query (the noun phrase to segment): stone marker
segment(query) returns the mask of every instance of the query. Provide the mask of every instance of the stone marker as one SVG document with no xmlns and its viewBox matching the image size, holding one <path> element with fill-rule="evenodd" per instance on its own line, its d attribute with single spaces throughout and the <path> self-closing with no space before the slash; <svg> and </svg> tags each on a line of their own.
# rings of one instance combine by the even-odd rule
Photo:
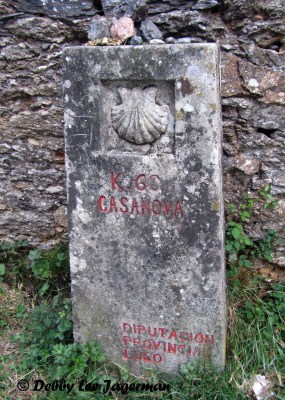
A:
<svg viewBox="0 0 285 400">
<path fill-rule="evenodd" d="M 220 369 L 224 367 L 226 321 L 224 264 L 222 176 L 221 169 L 221 121 L 220 116 L 218 50 L 215 44 L 176 45 L 151 46 L 85 47 L 66 48 L 64 52 L 64 86 L 71 268 L 75 340 L 82 342 L 96 340 L 100 342 L 108 358 L 121 365 L 126 365 L 135 373 L 141 373 L 147 368 L 154 368 L 164 371 L 177 371 L 180 364 L 204 359 Z"/>
</svg>

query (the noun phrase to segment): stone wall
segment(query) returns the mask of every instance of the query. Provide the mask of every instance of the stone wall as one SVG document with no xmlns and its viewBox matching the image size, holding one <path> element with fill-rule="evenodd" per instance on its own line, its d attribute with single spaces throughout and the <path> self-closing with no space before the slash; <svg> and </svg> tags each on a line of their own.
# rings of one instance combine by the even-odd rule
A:
<svg viewBox="0 0 285 400">
<path fill-rule="evenodd" d="M 156 1 L 134 0 L 128 1 L 106 0 L 85 1 L 63 0 L 0 0 L 0 20 L 1 40 L 0 63 L 1 70 L 0 123 L 2 140 L 0 144 L 1 162 L 0 240 L 28 239 L 33 244 L 47 246 L 67 237 L 66 205 L 61 74 L 61 53 L 64 46 L 83 45 L 87 42 L 87 30 L 95 14 L 120 17 L 126 13 L 134 18 L 137 26 L 147 15 L 162 31 L 164 38 L 171 36 L 175 38 L 191 37 L 191 41 L 220 43 L 222 54 L 222 94 L 224 134 L 224 186 L 226 201 L 238 202 L 248 192 L 254 193 L 266 184 L 272 184 L 272 192 L 279 200 L 278 206 L 273 212 L 260 209 L 255 216 L 255 235 L 259 238 L 268 227 L 282 231 L 285 217 L 285 61 L 285 0 L 216 0 L 195 1 L 171 0 Z M 281 266 L 285 265 L 282 247 L 275 256 L 275 262 Z"/>
</svg>

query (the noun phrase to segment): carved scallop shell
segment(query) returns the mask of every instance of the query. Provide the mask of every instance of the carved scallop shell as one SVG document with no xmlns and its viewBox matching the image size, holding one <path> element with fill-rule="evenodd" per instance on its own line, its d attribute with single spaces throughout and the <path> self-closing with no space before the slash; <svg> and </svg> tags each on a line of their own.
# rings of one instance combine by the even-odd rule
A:
<svg viewBox="0 0 285 400">
<path fill-rule="evenodd" d="M 157 140 L 160 136 L 166 132 L 168 126 L 169 114 L 169 109 L 166 104 L 158 105 L 155 101 L 157 89 L 154 85 L 144 89 L 137 87 L 130 89 L 121 87 L 117 89 L 122 101 L 122 104 L 113 106 L 111 112 L 112 123 L 113 127 L 120 137 L 131 143 L 140 144 L 152 143 Z"/>
</svg>

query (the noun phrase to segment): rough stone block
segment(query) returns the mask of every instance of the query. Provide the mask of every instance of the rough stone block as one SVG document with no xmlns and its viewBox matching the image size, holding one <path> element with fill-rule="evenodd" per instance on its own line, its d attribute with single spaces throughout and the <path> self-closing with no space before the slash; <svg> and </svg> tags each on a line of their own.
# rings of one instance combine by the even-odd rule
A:
<svg viewBox="0 0 285 400">
<path fill-rule="evenodd" d="M 38 13 L 53 16 L 58 16 L 63 18 L 67 17 L 91 16 L 95 14 L 96 10 L 94 6 L 95 1 L 90 1 L 58 0 L 13 0 L 13 4 L 16 10 L 31 13 Z"/>
<path fill-rule="evenodd" d="M 108 358 L 120 364 L 126 364 L 135 374 L 151 368 L 167 371 L 177 371 L 180 364 L 205 360 L 220 368 L 224 367 L 226 320 L 225 303 L 222 176 L 221 171 L 221 128 L 219 86 L 218 48 L 212 44 L 181 45 L 135 46 L 68 48 L 64 50 L 64 88 L 68 186 L 71 269 L 75 339 L 81 342 L 97 339 L 101 344 Z"/>
</svg>

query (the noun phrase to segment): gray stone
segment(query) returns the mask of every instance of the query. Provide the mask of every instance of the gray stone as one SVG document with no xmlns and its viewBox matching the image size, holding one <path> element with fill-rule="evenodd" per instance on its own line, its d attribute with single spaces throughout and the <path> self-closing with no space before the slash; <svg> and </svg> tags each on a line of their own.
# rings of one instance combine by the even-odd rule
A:
<svg viewBox="0 0 285 400">
<path fill-rule="evenodd" d="M 172 0 L 162 1 L 152 0 L 148 0 L 147 2 L 149 9 L 149 13 L 150 15 L 155 14 L 165 13 L 166 14 L 175 9 L 179 9 L 184 11 L 189 10 L 189 6 L 190 6 L 196 2 L 193 0 Z"/>
<path fill-rule="evenodd" d="M 155 24 L 150 20 L 144 20 L 146 21 L 142 21 L 140 27 L 140 34 L 145 41 L 149 41 L 153 39 L 162 39 L 163 36 L 161 32 Z"/>
<path fill-rule="evenodd" d="M 252 175 L 258 173 L 260 169 L 260 160 L 252 159 L 251 159 L 241 155 L 237 156 L 235 160 L 236 164 L 236 168 L 243 172 L 247 175 Z"/>
<path fill-rule="evenodd" d="M 149 44 L 156 45 L 165 44 L 165 42 L 163 40 L 159 39 L 153 39 L 149 41 Z"/>
<path fill-rule="evenodd" d="M 135 21 L 140 21 L 148 17 L 148 8 L 146 0 L 127 0 L 123 1 L 119 0 L 102 0 L 102 6 L 105 16 L 113 16 L 118 18 L 123 16 L 127 16 L 131 17 Z"/>
<path fill-rule="evenodd" d="M 4 47 L 2 51 L 1 52 L 0 59 L 3 59 L 9 61 L 16 61 L 26 59 L 30 59 L 36 57 L 39 53 L 35 47 L 31 45 L 27 45 L 21 46 L 21 44 L 17 45 L 11 45 Z"/>
<path fill-rule="evenodd" d="M 253 2 L 245 0 L 234 0 L 236 1 L 228 0 L 224 0 L 224 18 L 230 21 L 235 20 L 239 20 L 244 18 L 248 19 L 251 18 L 255 19 L 256 15 L 265 15 L 273 19 L 280 18 L 284 17 L 285 13 L 284 0 L 272 0 L 268 2 L 264 2 L 264 0 L 258 0 Z M 269 22 L 269 26 L 273 21 Z M 262 20 L 265 17 L 261 17 Z"/>
<path fill-rule="evenodd" d="M 60 206 L 62 207 L 56 208 L 58 209 L 54 211 L 53 214 L 56 224 L 63 227 L 68 227 L 67 214 L 67 210 L 65 206 Z"/>
<path fill-rule="evenodd" d="M 139 45 L 143 44 L 143 41 L 141 37 L 139 36 L 134 36 L 129 40 L 128 44 L 133 45 Z"/>
<path fill-rule="evenodd" d="M 185 38 L 180 38 L 176 41 L 180 44 L 184 44 L 195 43 L 202 42 L 202 39 L 193 37 L 183 37 Z"/>
<path fill-rule="evenodd" d="M 112 25 L 110 29 L 111 35 L 113 39 L 123 41 L 131 37 L 136 35 L 136 30 L 134 26 L 134 21 L 129 17 L 124 16 L 117 20 L 116 18 L 112 19 L 114 20 Z"/>
<path fill-rule="evenodd" d="M 0 15 L 9 14 L 13 14 L 15 11 L 15 9 L 9 5 L 4 3 L 6 3 L 8 2 L 0 1 Z"/>
<path fill-rule="evenodd" d="M 218 5 L 218 1 L 214 0 L 199 0 L 193 7 L 192 5 L 192 9 L 197 10 L 203 10 L 210 9 L 217 6 Z"/>
<path fill-rule="evenodd" d="M 233 50 L 233 46 L 229 44 L 223 44 L 219 46 L 222 48 L 220 49 L 227 51 Z"/>
<path fill-rule="evenodd" d="M 51 186 L 47 188 L 46 191 L 50 193 L 58 193 L 63 191 L 63 188 L 60 186 Z"/>
<path fill-rule="evenodd" d="M 218 50 L 215 44 L 176 45 L 157 46 L 73 47 L 64 49 L 64 73 L 65 125 L 69 203 L 68 207 L 70 234 L 70 256 L 73 300 L 74 336 L 77 341 L 99 340 L 109 359 L 121 365 L 126 365 L 136 374 L 150 367 L 164 371 L 177 371 L 180 364 L 206 360 L 219 368 L 224 367 L 226 325 L 223 226 L 223 207 L 221 169 L 221 122 L 220 118 Z"/>
<path fill-rule="evenodd" d="M 194 10 L 189 10 L 189 6 L 187 11 L 177 10 L 171 11 L 168 13 L 155 15 L 151 18 L 154 23 L 158 25 L 161 31 L 167 36 L 184 37 L 197 37 L 205 39 L 208 41 L 216 41 L 223 38 L 227 31 L 227 28 L 221 18 L 213 13 L 204 13 Z"/>
<path fill-rule="evenodd" d="M 71 17 L 87 16 L 91 16 L 95 14 L 95 12 L 99 10 L 99 8 L 94 6 L 95 1 L 87 0 L 80 1 L 68 0 L 13 0 L 13 5 L 17 10 L 27 12 L 27 13 L 42 14 L 64 18 Z"/>
<path fill-rule="evenodd" d="M 14 35 L 18 35 L 21 37 L 31 38 L 39 40 L 46 41 L 48 36 L 50 42 L 61 43 L 68 39 L 71 39 L 73 36 L 70 32 L 67 26 L 63 23 L 49 18 L 37 17 L 27 17 L 23 18 L 10 22 L 6 24 L 6 29 Z"/>
<path fill-rule="evenodd" d="M 172 37 L 169 37 L 165 39 L 165 42 L 168 44 L 175 44 L 176 43 L 176 39 Z"/>
<path fill-rule="evenodd" d="M 92 41 L 94 41 L 97 39 L 103 38 L 105 37 L 110 38 L 110 29 L 111 21 L 109 21 L 104 17 L 96 16 L 92 21 L 90 26 L 88 30 L 88 39 Z"/>
</svg>

